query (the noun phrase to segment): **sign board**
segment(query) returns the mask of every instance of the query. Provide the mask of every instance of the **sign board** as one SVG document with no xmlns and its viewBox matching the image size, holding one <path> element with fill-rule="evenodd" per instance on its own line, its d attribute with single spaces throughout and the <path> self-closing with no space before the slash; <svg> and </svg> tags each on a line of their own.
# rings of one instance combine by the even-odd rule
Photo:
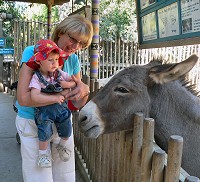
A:
<svg viewBox="0 0 200 182">
<path fill-rule="evenodd" d="M 79 9 L 75 11 L 68 15 L 71 16 L 69 15 L 79 14 L 85 17 L 90 20 L 91 20 L 91 11 L 90 13 L 91 9 L 90 5 L 85 5 L 87 6 L 84 6 Z"/>
<path fill-rule="evenodd" d="M 10 62 L 14 62 L 14 59 L 12 58 L 4 58 L 3 61 L 5 63 Z"/>
<path fill-rule="evenodd" d="M 200 44 L 200 0 L 167 0 L 169 1 L 163 0 L 137 0 L 136 3 L 137 9 L 138 37 L 140 48 L 145 48 L 166 47 L 184 45 L 196 44 Z"/>
<path fill-rule="evenodd" d="M 14 54 L 14 49 L 12 48 L 0 48 L 0 54 Z"/>
<path fill-rule="evenodd" d="M 6 39 L 4 37 L 0 37 L 0 47 L 5 47 L 6 43 Z"/>
<path fill-rule="evenodd" d="M 3 57 L 3 62 L 6 63 L 10 62 L 14 62 L 14 58 L 13 55 L 9 54 L 4 54 Z"/>
</svg>

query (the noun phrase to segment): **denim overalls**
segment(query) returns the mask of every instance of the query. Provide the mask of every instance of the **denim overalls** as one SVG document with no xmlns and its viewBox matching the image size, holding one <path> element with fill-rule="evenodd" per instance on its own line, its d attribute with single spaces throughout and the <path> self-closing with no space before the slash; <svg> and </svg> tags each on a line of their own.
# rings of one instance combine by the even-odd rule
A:
<svg viewBox="0 0 200 182">
<path fill-rule="evenodd" d="M 45 141 L 49 140 L 53 133 L 52 124 L 55 123 L 59 137 L 66 138 L 70 137 L 70 136 L 72 132 L 71 115 L 71 111 L 69 110 L 67 106 L 67 102 L 65 102 L 62 104 L 57 103 L 45 106 L 35 108 L 35 118 L 36 124 L 38 128 L 38 137 L 40 141 Z M 53 84 L 50 83 L 46 81 L 39 71 L 35 72 L 39 79 L 41 83 L 42 83 L 47 87 L 43 89 L 41 89 L 42 92 L 49 93 L 57 93 L 62 91 L 63 90 L 59 83 Z M 58 82 L 61 76 L 61 73 L 57 70 L 55 81 Z"/>
</svg>

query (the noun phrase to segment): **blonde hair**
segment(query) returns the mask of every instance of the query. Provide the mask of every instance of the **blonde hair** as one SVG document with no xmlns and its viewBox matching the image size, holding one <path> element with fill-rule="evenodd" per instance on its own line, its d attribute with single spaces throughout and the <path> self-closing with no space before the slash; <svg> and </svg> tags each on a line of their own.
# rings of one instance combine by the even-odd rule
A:
<svg viewBox="0 0 200 182">
<path fill-rule="evenodd" d="M 59 36 L 60 35 L 62 35 L 68 33 L 74 35 L 72 34 L 76 34 L 80 35 L 81 41 L 82 39 L 85 43 L 85 46 L 82 48 L 86 48 L 91 44 L 93 33 L 93 27 L 91 22 L 81 15 L 77 15 L 77 14 L 75 15 L 71 15 L 67 17 L 61 22 L 56 26 L 52 35 L 52 40 L 56 43 L 58 42 Z"/>
</svg>

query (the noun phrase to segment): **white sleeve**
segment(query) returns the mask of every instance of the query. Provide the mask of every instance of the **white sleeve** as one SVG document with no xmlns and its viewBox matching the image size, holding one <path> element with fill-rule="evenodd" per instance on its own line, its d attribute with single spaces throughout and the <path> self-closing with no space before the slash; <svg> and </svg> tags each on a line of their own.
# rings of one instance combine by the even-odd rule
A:
<svg viewBox="0 0 200 182">
<path fill-rule="evenodd" d="M 31 82 L 30 80 L 29 88 L 37 88 L 35 89 L 41 90 L 42 86 L 36 74 L 35 73 L 32 77 Z"/>
</svg>

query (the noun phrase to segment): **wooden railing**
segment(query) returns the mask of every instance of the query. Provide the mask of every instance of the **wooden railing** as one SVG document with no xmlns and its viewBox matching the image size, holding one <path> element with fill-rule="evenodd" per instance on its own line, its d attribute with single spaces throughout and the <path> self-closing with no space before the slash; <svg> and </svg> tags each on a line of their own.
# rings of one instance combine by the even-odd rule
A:
<svg viewBox="0 0 200 182">
<path fill-rule="evenodd" d="M 81 167 L 85 169 L 85 180 L 88 181 L 100 182 L 104 181 L 115 182 L 151 182 L 149 181 L 158 182 L 186 182 L 199 181 L 199 178 L 191 176 L 181 168 L 181 161 L 183 145 L 183 138 L 180 136 L 174 135 L 170 137 L 168 144 L 168 151 L 166 152 L 157 146 L 154 141 L 154 119 L 150 118 L 143 118 L 142 113 L 137 113 L 133 119 L 134 126 L 132 131 L 123 131 L 115 133 L 102 135 L 96 139 L 89 139 L 83 136 L 83 135 L 79 130 L 77 122 L 78 118 L 78 112 L 73 113 L 75 146 L 76 155 Z"/>
<path fill-rule="evenodd" d="M 158 56 L 162 56 L 167 59 L 171 62 L 179 62 L 187 58 L 190 54 L 196 53 L 200 58 L 200 44 L 187 46 L 171 47 L 159 48 L 138 50 L 138 44 L 131 42 L 124 42 L 118 39 L 113 42 L 106 41 L 102 40 L 100 43 L 99 58 L 98 79 L 107 78 L 114 74 L 115 72 L 133 64 L 147 64 L 154 57 Z M 9 85 L 18 79 L 19 67 L 20 67 L 19 63 L 21 59 L 22 53 L 26 46 L 30 45 L 34 45 L 39 39 L 43 38 L 47 38 L 47 24 L 42 22 L 30 21 L 15 21 L 14 26 L 14 62 L 9 63 L 5 63 L 4 69 L 5 77 L 4 75 L 5 81 Z M 90 76 L 90 53 L 89 49 L 78 52 L 77 53 L 80 61 L 82 70 L 82 74 Z M 190 80 L 197 85 L 197 89 L 200 90 L 199 80 L 200 78 L 200 61 L 190 72 L 189 75 Z M 52 30 L 53 28 L 56 24 L 53 24 Z"/>
</svg>

